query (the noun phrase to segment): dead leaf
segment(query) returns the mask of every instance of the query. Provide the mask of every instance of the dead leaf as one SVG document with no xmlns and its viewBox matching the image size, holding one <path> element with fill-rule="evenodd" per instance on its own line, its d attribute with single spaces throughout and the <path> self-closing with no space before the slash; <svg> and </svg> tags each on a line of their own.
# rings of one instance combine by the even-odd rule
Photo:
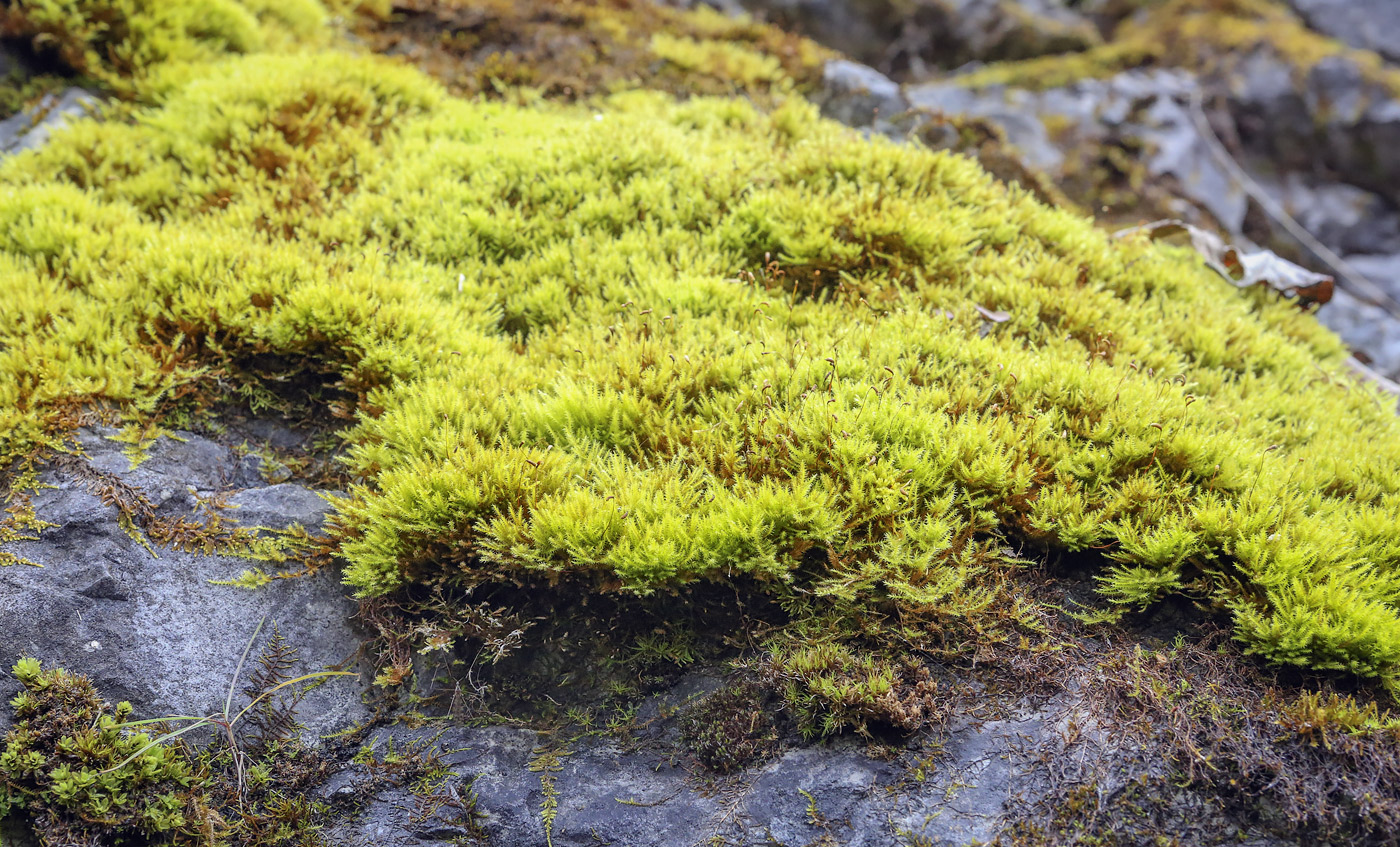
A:
<svg viewBox="0 0 1400 847">
<path fill-rule="evenodd" d="M 974 308 L 981 314 L 983 318 L 994 323 L 1001 323 L 1009 320 L 1010 314 L 1006 312 L 990 310 L 980 305 L 974 305 Z"/>
<path fill-rule="evenodd" d="M 1313 272 L 1266 250 L 1249 253 L 1242 252 L 1211 232 L 1175 219 L 1167 219 L 1120 231 L 1114 234 L 1115 239 L 1142 231 L 1155 241 L 1183 233 L 1189 236 L 1192 246 L 1200 254 L 1207 265 L 1233 284 L 1241 288 L 1264 284 L 1283 294 L 1297 297 L 1300 302 L 1325 304 L 1333 297 L 1334 277 Z"/>
</svg>

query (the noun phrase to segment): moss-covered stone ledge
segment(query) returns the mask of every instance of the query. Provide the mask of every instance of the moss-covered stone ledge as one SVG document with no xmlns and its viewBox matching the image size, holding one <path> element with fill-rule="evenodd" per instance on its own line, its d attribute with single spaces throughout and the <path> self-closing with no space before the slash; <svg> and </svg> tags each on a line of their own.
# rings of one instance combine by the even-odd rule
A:
<svg viewBox="0 0 1400 847">
<path fill-rule="evenodd" d="M 1344 347 L 1308 314 L 1267 290 L 1238 291 L 1185 251 L 1102 234 L 1091 221 L 992 178 L 969 159 L 867 138 L 823 118 L 785 82 L 744 98 L 622 90 L 561 104 L 524 88 L 465 100 L 405 63 L 361 54 L 328 24 L 298 48 L 272 18 L 251 13 L 262 40 L 211 46 L 177 16 L 151 19 L 197 46 L 127 74 L 128 103 L 0 165 L 0 279 L 11 295 L 0 323 L 0 455 L 7 467 L 7 541 L 42 530 L 36 470 L 81 453 L 83 427 L 98 413 L 139 445 L 160 428 L 215 431 L 230 404 L 284 420 L 318 423 L 351 482 L 330 523 L 327 554 L 377 630 L 378 681 L 413 705 L 415 656 L 432 655 L 488 707 L 521 694 L 508 669 L 531 668 L 562 686 L 588 676 L 620 683 L 619 655 L 682 663 L 722 633 L 731 625 L 801 737 L 923 731 L 940 725 L 938 666 L 1027 666 L 1068 649 L 1063 610 L 1101 626 L 1148 609 L 1193 607 L 1252 663 L 1300 675 L 1280 696 L 1292 709 L 1349 686 L 1330 706 L 1356 734 L 1386 733 L 1400 671 L 1400 428 L 1389 403 L 1346 371 Z M 1045 593 L 1041 566 L 1067 556 L 1090 575 L 1079 595 Z M 531 759 L 545 798 L 565 753 L 549 747 Z M 589 643 L 571 667 L 557 645 Z"/>
</svg>

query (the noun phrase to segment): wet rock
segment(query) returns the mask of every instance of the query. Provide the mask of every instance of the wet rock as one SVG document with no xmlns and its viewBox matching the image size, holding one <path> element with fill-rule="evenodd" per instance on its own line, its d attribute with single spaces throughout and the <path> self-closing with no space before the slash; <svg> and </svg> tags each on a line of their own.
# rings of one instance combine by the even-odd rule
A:
<svg viewBox="0 0 1400 847">
<path fill-rule="evenodd" d="M 139 717 L 212 714 L 223 708 L 241 653 L 261 618 L 300 652 L 298 674 L 319 670 L 354 659 L 361 638 L 348 621 L 356 607 L 331 573 L 275 581 L 258 591 L 218 584 L 259 563 L 228 556 L 179 551 L 152 546 L 110 502 L 92 491 L 93 478 L 129 487 L 156 507 L 156 516 L 199 521 L 198 498 L 218 492 L 237 458 L 230 450 L 190 433 L 160 438 L 136 468 L 108 429 L 81 430 L 77 439 L 86 456 L 79 471 L 59 463 L 44 472 L 31 502 L 40 518 L 57 525 L 43 530 L 36 540 L 4 544 L 2 549 L 32 563 L 0 567 L 0 669 L 7 670 L 22 655 L 90 676 L 109 700 L 131 700 Z M 298 522 L 315 531 L 328 508 L 326 502 L 307 489 L 284 485 L 245 490 L 232 496 L 247 512 L 230 511 L 233 519 L 272 527 Z M 359 683 L 346 678 L 328 681 L 311 692 L 298 712 L 310 740 L 367 718 Z M 18 687 L 5 675 L 0 676 L 0 695 L 8 698 Z"/>
<path fill-rule="evenodd" d="M 46 95 L 34 106 L 0 121 L 0 158 L 15 153 L 38 148 L 44 144 L 53 131 L 71 119 L 86 116 L 98 101 L 95 96 L 81 88 L 71 87 L 59 95 Z"/>
<path fill-rule="evenodd" d="M 1371 50 L 1392 61 L 1400 61 L 1400 12 L 1394 0 L 1289 0 L 1289 4 L 1312 29 L 1338 39 L 1354 47 Z"/>
</svg>

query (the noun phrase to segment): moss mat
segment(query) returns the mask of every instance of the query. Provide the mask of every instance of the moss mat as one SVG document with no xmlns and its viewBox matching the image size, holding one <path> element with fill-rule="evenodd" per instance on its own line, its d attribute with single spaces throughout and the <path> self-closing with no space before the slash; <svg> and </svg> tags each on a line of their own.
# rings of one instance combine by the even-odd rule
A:
<svg viewBox="0 0 1400 847">
<path fill-rule="evenodd" d="M 566 582 L 593 593 L 646 595 L 726 582 L 784 604 L 796 629 L 827 620 L 882 621 L 864 635 L 892 648 L 926 637 L 961 646 L 1036 632 L 1041 611 L 1014 591 L 1012 576 L 1035 551 L 1091 551 L 1102 559 L 1101 595 L 1122 610 L 1184 595 L 1220 615 L 1246 649 L 1268 661 L 1400 684 L 1400 422 L 1378 395 L 1345 376 L 1343 346 L 1308 314 L 1264 291 L 1238 292 L 1184 251 L 1133 240 L 1116 244 L 1087 221 L 993 180 L 968 159 L 862 138 L 791 96 L 762 109 L 744 100 L 622 91 L 560 105 L 523 90 L 497 101 L 457 99 L 414 68 L 354 53 L 317 17 L 310 38 L 255 37 L 273 4 L 231 3 L 254 21 L 237 42 L 196 32 L 208 50 L 167 51 L 126 78 L 130 102 L 0 166 L 0 456 L 13 463 L 63 445 L 86 410 L 105 406 L 133 425 L 191 426 L 230 394 L 260 410 L 283 409 L 289 383 L 312 399 L 304 414 L 342 416 L 354 496 L 340 508 L 334 539 L 348 585 L 361 597 Z M 812 676 L 859 661 L 833 647 L 806 657 Z M 877 663 L 862 671 L 876 688 L 899 674 Z"/>
</svg>

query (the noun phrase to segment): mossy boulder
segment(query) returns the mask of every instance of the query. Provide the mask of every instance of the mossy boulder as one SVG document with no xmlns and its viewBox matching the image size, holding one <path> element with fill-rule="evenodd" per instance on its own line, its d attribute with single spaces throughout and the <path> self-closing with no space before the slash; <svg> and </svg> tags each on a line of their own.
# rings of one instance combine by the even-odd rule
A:
<svg viewBox="0 0 1400 847">
<path fill-rule="evenodd" d="M 117 424 L 138 448 L 166 429 L 220 430 L 230 408 L 314 426 L 347 483 L 317 562 L 332 561 L 379 636 L 381 685 L 404 688 L 432 654 L 470 697 L 510 686 L 508 656 L 584 641 L 599 666 L 561 669 L 558 677 L 615 681 L 643 659 L 683 666 L 717 644 L 748 661 L 809 737 L 854 732 L 878 740 L 942 725 L 958 687 L 933 677 L 934 662 L 1030 669 L 1067 650 L 1064 611 L 1097 625 L 1168 604 L 1190 605 L 1256 663 L 1348 685 L 1384 705 L 1400 684 L 1400 425 L 1390 401 L 1349 374 L 1342 344 L 1295 303 L 1264 289 L 1240 291 L 1184 250 L 1103 233 L 1084 217 L 994 178 L 968 158 L 861 136 L 803 100 L 803 50 L 745 21 L 712 40 L 652 33 L 644 46 L 578 7 L 579 26 L 636 55 L 661 56 L 659 90 L 633 90 L 638 67 L 569 90 L 469 71 L 451 78 L 468 100 L 404 63 L 363 54 L 330 28 L 331 11 L 308 0 L 302 16 L 229 0 L 212 37 L 188 7 L 95 4 L 63 17 L 55 3 L 14 4 L 21 24 L 51 35 L 126 100 L 0 166 L 0 457 L 6 468 L 5 554 L 45 527 L 34 496 L 46 463 L 72 464 L 93 424 Z M 1072 559 L 1092 577 L 1077 609 L 1043 586 L 1045 560 Z M 546 837 L 559 805 L 550 792 L 567 752 L 543 746 L 529 763 L 540 784 Z M 1357 735 L 1389 733 L 1389 715 L 1347 702 Z M 146 541 L 177 541 L 144 517 L 127 528 Z M 1357 813 L 1367 833 L 1383 827 L 1385 808 Z M 718 78 L 744 97 L 722 96 L 694 80 Z M 120 11 L 129 37 L 93 23 Z M 463 4 L 425 8 L 457 20 Z M 514 12 L 485 3 L 495 22 Z"/>
<path fill-rule="evenodd" d="M 1034 615 L 1015 597 L 1008 543 L 1103 554 L 1105 597 L 1133 609 L 1183 591 L 1227 617 L 1247 648 L 1270 660 L 1392 682 L 1400 665 L 1400 621 L 1394 608 L 1400 428 L 1386 403 L 1342 374 L 1338 341 L 1289 303 L 1235 290 L 1188 255 L 1137 241 L 1113 242 L 1085 221 L 988 178 L 972 161 L 858 137 L 793 97 L 769 113 L 740 101 L 627 93 L 572 107 L 455 100 L 415 71 L 384 61 L 330 53 L 237 56 L 155 71 L 127 118 L 84 124 L 0 169 L 1 262 L 13 293 L 0 356 L 0 447 L 11 460 L 62 444 L 76 408 L 102 401 L 133 417 L 192 421 L 229 389 L 259 407 L 278 408 L 277 381 L 312 380 L 312 406 L 347 418 L 347 466 L 360 480 L 335 530 L 348 583 L 365 598 L 427 584 L 488 599 L 494 586 L 524 584 L 643 595 L 732 580 L 791 605 L 796 619 L 833 614 L 883 617 L 952 643 L 1033 626 Z"/>
</svg>

